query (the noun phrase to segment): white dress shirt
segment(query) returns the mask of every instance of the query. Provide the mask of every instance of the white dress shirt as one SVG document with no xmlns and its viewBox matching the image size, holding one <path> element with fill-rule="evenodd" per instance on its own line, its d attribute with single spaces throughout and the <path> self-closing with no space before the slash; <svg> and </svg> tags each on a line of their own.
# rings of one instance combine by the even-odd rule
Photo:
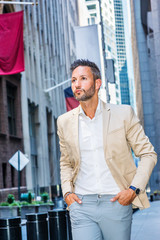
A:
<svg viewBox="0 0 160 240">
<path fill-rule="evenodd" d="M 89 194 L 116 194 L 121 191 L 112 176 L 110 171 L 105 160 L 103 145 L 103 122 L 101 106 L 101 102 L 99 101 L 95 116 L 92 120 L 86 115 L 81 107 L 79 115 L 79 142 L 81 162 L 80 168 L 75 184 L 75 193 L 84 195 Z"/>
</svg>

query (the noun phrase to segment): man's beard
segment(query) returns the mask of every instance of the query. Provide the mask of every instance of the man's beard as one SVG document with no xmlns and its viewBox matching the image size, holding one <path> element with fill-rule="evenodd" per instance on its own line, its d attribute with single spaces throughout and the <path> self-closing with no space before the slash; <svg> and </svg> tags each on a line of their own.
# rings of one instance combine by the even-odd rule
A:
<svg viewBox="0 0 160 240">
<path fill-rule="evenodd" d="M 87 91 L 82 88 L 83 89 L 79 89 L 79 90 L 83 91 L 84 94 L 81 96 L 76 96 L 75 93 L 73 93 L 75 98 L 76 98 L 77 101 L 86 101 L 92 98 L 95 93 L 95 84 L 93 84 Z"/>
</svg>

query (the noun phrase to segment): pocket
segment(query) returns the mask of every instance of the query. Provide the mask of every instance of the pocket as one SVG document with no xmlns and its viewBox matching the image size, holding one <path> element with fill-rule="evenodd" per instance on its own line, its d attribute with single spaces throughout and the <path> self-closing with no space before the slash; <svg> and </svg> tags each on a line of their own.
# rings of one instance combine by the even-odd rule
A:
<svg viewBox="0 0 160 240">
<path fill-rule="evenodd" d="M 78 202 L 75 201 L 69 205 L 68 208 L 70 209 Z"/>
<path fill-rule="evenodd" d="M 130 211 L 132 208 L 132 204 L 126 205 L 124 205 L 120 204 L 118 200 L 115 202 L 117 205 L 117 207 L 121 209 L 127 211 L 125 210 Z"/>
<path fill-rule="evenodd" d="M 117 215 L 119 216 L 117 216 L 120 221 L 131 221 L 132 217 L 132 204 L 128 205 L 121 205 L 117 200 L 116 202 L 115 209 L 118 214 Z"/>
</svg>

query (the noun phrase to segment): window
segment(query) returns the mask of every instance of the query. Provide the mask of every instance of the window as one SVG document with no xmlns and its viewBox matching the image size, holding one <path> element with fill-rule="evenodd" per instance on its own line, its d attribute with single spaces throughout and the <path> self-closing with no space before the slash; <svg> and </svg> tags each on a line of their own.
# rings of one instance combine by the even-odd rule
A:
<svg viewBox="0 0 160 240">
<path fill-rule="evenodd" d="M 87 6 L 88 10 L 91 10 L 96 9 L 96 5 L 95 4 L 93 5 L 89 5 Z"/>
<path fill-rule="evenodd" d="M 111 53 L 111 48 L 112 47 L 108 46 L 108 49 Z"/>
<path fill-rule="evenodd" d="M 90 14 L 91 17 L 96 17 L 98 15 L 95 13 Z"/>
<path fill-rule="evenodd" d="M 95 24 L 95 18 L 92 17 L 91 19 L 91 23 L 94 24 Z"/>
<path fill-rule="evenodd" d="M 7 85 L 7 97 L 8 113 L 8 118 L 9 134 L 12 135 L 16 135 L 16 122 L 15 105 L 16 92 L 17 88 L 15 86 L 8 84 Z"/>
<path fill-rule="evenodd" d="M 35 106 L 35 104 L 30 104 L 32 103 L 28 102 L 29 120 L 29 128 L 30 144 L 31 156 L 31 160 L 32 174 L 33 188 L 35 192 L 35 194 L 39 194 L 38 183 L 38 165 L 37 150 L 37 146 L 36 139 L 37 135 L 36 134 L 38 129 L 36 129 L 36 117 L 38 113 L 38 107 Z"/>
<path fill-rule="evenodd" d="M 116 89 L 119 89 L 119 87 L 117 83 L 116 84 Z"/>
<path fill-rule="evenodd" d="M 57 134 L 57 120 L 58 119 L 54 118 L 54 126 L 56 134 L 55 135 L 55 141 L 56 151 L 57 159 L 61 158 L 60 157 L 60 149 L 59 142 L 59 138 Z"/>
<path fill-rule="evenodd" d="M 2 174 L 3 184 L 3 188 L 6 188 L 7 187 L 6 183 L 7 177 L 7 164 L 6 163 L 2 163 Z"/>
</svg>

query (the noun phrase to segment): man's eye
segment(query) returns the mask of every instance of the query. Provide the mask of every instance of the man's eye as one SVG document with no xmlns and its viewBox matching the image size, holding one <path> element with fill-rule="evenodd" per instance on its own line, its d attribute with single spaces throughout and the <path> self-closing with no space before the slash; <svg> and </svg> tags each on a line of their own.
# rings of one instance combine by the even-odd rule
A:
<svg viewBox="0 0 160 240">
<path fill-rule="evenodd" d="M 82 80 L 86 80 L 86 77 L 82 77 Z"/>
<path fill-rule="evenodd" d="M 75 79 L 71 79 L 73 80 L 70 82 L 74 83 L 75 81 Z"/>
</svg>

